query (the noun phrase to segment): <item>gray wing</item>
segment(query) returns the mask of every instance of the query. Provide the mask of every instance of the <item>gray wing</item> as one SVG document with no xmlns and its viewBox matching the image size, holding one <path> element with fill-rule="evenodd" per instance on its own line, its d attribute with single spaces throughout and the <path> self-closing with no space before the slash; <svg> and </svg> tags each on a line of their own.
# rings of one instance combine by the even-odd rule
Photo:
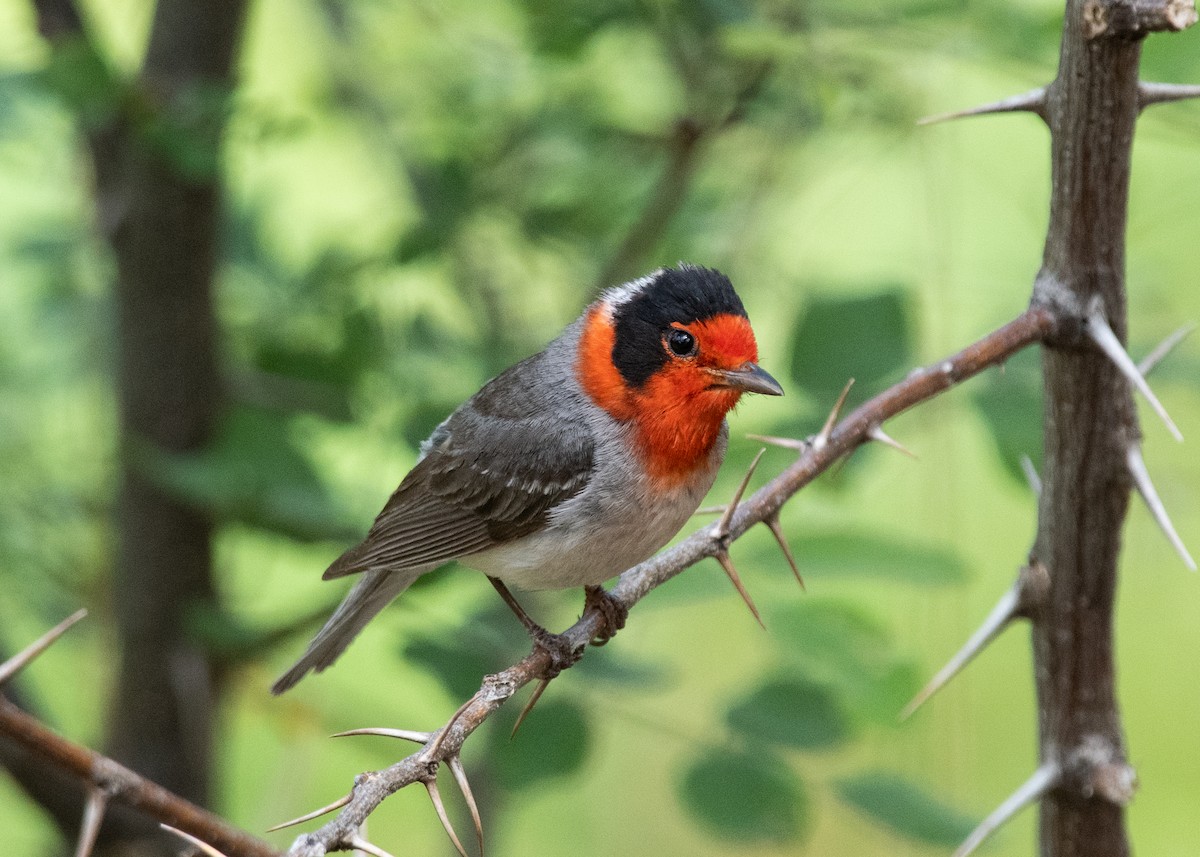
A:
<svg viewBox="0 0 1200 857">
<path fill-rule="evenodd" d="M 425 455 L 401 483 L 382 510 L 364 541 L 334 562 L 323 576 L 327 579 L 374 568 L 431 567 L 534 532 L 546 522 L 553 508 L 583 490 L 590 476 L 595 452 L 591 433 L 583 421 L 570 418 L 584 404 L 560 367 L 542 352 L 502 373 L 447 419 L 427 441 Z"/>
</svg>

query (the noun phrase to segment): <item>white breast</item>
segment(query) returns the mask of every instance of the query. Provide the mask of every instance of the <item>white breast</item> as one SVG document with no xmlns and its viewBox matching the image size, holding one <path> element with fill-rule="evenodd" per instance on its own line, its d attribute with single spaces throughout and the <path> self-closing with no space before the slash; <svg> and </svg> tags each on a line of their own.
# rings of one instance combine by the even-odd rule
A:
<svg viewBox="0 0 1200 857">
<path fill-rule="evenodd" d="M 725 453 L 726 435 L 724 428 L 705 465 L 686 481 L 665 491 L 642 475 L 641 465 L 629 459 L 625 443 L 606 444 L 598 454 L 592 479 L 583 492 L 555 509 L 545 530 L 460 559 L 461 563 L 523 589 L 550 589 L 599 584 L 650 557 L 681 530 L 710 489 Z"/>
</svg>

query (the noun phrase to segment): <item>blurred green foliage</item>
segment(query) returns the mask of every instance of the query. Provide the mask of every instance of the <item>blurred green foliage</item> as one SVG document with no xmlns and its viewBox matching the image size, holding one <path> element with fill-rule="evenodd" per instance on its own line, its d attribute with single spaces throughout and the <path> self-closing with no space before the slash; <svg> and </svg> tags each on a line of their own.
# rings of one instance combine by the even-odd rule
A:
<svg viewBox="0 0 1200 857">
<path fill-rule="evenodd" d="M 1000 459 L 1009 475 L 1024 486 L 1028 481 L 1020 464 L 1022 456 L 1026 456 L 1039 473 L 1041 468 L 1041 424 L 1042 413 L 1040 359 L 1034 351 L 1019 354 L 1007 362 L 1002 373 L 995 373 L 973 391 L 976 404 L 985 420 Z"/>
<path fill-rule="evenodd" d="M 804 836 L 810 826 L 809 801 L 801 780 L 789 767 L 768 754 L 733 750 L 712 750 L 698 758 L 688 769 L 681 784 L 681 794 L 693 817 L 720 838 L 744 845 L 786 844 Z"/>
<path fill-rule="evenodd" d="M 827 687 L 800 676 L 768 677 L 764 683 L 734 702 L 726 715 L 726 723 L 730 729 L 750 740 L 810 751 L 831 750 L 843 746 L 850 738 L 850 717 Z"/>
<path fill-rule="evenodd" d="M 903 835 L 946 848 L 961 844 L 977 823 L 921 791 L 911 783 L 885 771 L 874 770 L 861 773 L 841 781 L 838 785 L 839 794 L 849 803 Z"/>
<path fill-rule="evenodd" d="M 803 315 L 794 326 L 791 369 L 795 384 L 821 402 L 833 402 L 851 377 L 869 396 L 912 366 L 913 352 L 908 334 L 904 292 L 887 284 L 867 287 L 862 295 L 818 295 L 806 303 Z"/>
<path fill-rule="evenodd" d="M 612 278 L 684 259 L 726 269 L 750 308 L 767 368 L 792 377 L 784 401 L 747 401 L 734 416 L 729 464 L 712 502 L 724 502 L 754 450 L 745 433 L 812 434 L 850 375 L 854 402 L 1014 316 L 1025 304 L 1041 246 L 1048 171 L 1044 132 L 1021 117 L 915 131 L 916 117 L 1025 90 L 1052 76 L 1061 10 L 1048 2 L 962 4 L 911 0 L 874 8 L 841 0 L 543 2 L 262 2 L 252 5 L 235 92 L 196 91 L 179 115 L 155 115 L 133 87 L 148 10 L 108 0 L 86 4 L 100 53 L 81 45 L 50 58 L 20 0 L 0 0 L 0 454 L 6 497 L 0 505 L 0 639 L 12 648 L 82 602 L 110 621 L 111 506 L 115 466 L 111 259 L 101 237 L 114 212 L 95 209 L 79 134 L 117 110 L 135 111 L 141 131 L 188 176 L 222 175 L 226 202 L 218 303 L 228 407 L 216 444 L 195 457 L 132 450 L 153 478 L 218 516 L 222 611 L 195 615 L 195 633 L 232 666 L 222 723 L 221 808 L 254 830 L 325 802 L 361 770 L 396 758 L 396 747 L 322 741 L 328 731 L 376 723 L 422 729 L 442 723 L 480 680 L 522 651 L 523 636 L 478 576 L 448 570 L 415 587 L 328 673 L 278 701 L 264 690 L 339 592 L 318 576 L 342 544 L 364 531 L 433 426 L 491 375 L 543 345 Z M 704 563 L 652 595 L 617 639 L 553 684 L 513 741 L 503 718 L 466 751 L 488 826 L 489 853 L 941 853 L 1034 766 L 1028 656 L 1010 639 L 903 731 L 894 714 L 1009 584 L 1032 533 L 1033 508 L 1017 463 L 1023 453 L 1039 461 L 1037 361 L 1033 353 L 888 428 L 922 455 L 919 465 L 871 449 L 794 500 L 783 519 L 811 595 L 801 594 L 765 534 L 743 539 L 733 550 L 768 619 L 766 636 L 744 618 L 719 570 Z M 1183 857 L 1197 778 L 1198 736 L 1157 718 L 1169 706 L 1195 713 L 1195 699 L 1155 675 L 1200 642 L 1184 615 L 1197 596 L 1144 515 L 1133 514 L 1122 617 L 1123 703 L 1134 751 L 1156 788 L 1133 808 L 1135 839 L 1146 853 Z M 1150 114 L 1140 129 L 1131 227 L 1132 337 L 1137 353 L 1200 310 L 1192 258 L 1197 112 L 1177 106 Z M 52 719 L 84 741 L 97 738 L 111 665 L 100 629 L 30 673 Z M 1151 425 L 1147 456 L 1186 542 L 1200 545 L 1197 459 L 1162 444 Z M 418 852 L 446 847 L 428 807 L 404 803 L 372 818 L 373 839 Z M 1186 433 L 1200 417 L 1194 344 L 1161 368 L 1161 393 Z M 1194 34 L 1149 40 L 1147 78 L 1200 81 Z M 15 854 L 43 850 L 53 836 L 39 816 L 0 786 L 0 823 Z M 565 624 L 578 606 L 573 593 L 538 605 Z M 1029 822 L 993 853 L 1027 853 Z M 775 473 L 788 459 L 773 449 L 759 474 Z M 215 116 L 230 121 L 220 150 L 211 136 Z"/>
</svg>

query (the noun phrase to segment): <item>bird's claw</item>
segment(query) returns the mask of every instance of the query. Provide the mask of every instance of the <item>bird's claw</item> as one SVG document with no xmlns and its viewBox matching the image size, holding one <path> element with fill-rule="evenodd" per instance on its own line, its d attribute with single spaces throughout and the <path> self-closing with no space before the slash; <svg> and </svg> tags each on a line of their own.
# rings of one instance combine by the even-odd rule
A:
<svg viewBox="0 0 1200 857">
<path fill-rule="evenodd" d="M 564 670 L 572 666 L 582 657 L 583 649 L 574 645 L 566 635 L 556 634 L 538 626 L 530 630 L 535 650 L 545 651 L 551 661 L 543 678 L 547 680 L 553 679 Z"/>
<path fill-rule="evenodd" d="M 604 621 L 604 625 L 591 640 L 591 644 L 597 646 L 604 646 L 619 630 L 624 629 L 628 615 L 628 607 L 616 599 L 600 586 L 585 586 L 585 612 L 589 609 L 594 608 L 600 613 Z"/>
</svg>

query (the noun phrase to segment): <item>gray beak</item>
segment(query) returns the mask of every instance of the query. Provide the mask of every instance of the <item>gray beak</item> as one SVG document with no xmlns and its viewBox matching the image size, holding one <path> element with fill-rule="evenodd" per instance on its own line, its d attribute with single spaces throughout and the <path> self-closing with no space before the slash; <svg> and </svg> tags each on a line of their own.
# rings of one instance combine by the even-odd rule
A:
<svg viewBox="0 0 1200 857">
<path fill-rule="evenodd" d="M 768 373 L 755 363 L 747 363 L 735 370 L 710 370 L 717 380 L 717 385 L 752 393 L 775 396 L 782 396 L 784 391 L 780 384 Z"/>
</svg>

